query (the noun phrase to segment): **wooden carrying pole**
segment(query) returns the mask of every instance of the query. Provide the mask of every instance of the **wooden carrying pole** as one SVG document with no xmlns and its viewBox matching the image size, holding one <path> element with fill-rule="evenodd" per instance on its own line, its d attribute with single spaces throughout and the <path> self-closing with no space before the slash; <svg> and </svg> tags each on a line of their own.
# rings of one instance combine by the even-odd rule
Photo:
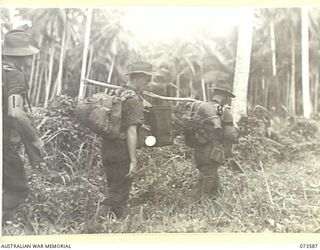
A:
<svg viewBox="0 0 320 250">
<path fill-rule="evenodd" d="M 120 89 L 121 87 L 121 86 L 109 84 L 110 83 L 106 83 L 99 81 L 88 79 L 82 79 L 81 81 L 85 84 L 89 84 L 97 86 L 99 86 L 107 88 L 116 89 Z"/>
<path fill-rule="evenodd" d="M 170 97 L 168 97 L 159 95 L 146 91 L 144 91 L 143 94 L 153 97 L 158 98 L 162 100 L 173 101 L 177 101 L 194 102 L 199 101 L 199 100 L 191 98 Z M 121 87 L 122 86 L 114 85 L 110 84 L 94 80 L 88 79 L 83 79 L 82 82 L 86 84 L 90 84 L 107 88 L 114 89 L 120 89 Z M 225 107 L 227 107 L 226 105 Z"/>
<path fill-rule="evenodd" d="M 191 98 L 186 98 L 172 97 L 168 97 L 162 96 L 146 91 L 144 91 L 143 94 L 153 97 L 155 97 L 163 100 L 172 101 L 187 101 L 191 102 L 198 101 L 198 100 Z M 86 84 L 90 84 L 107 88 L 114 89 L 120 89 L 121 87 L 122 86 L 114 85 L 110 84 L 94 80 L 88 79 L 83 79 L 82 82 Z"/>
</svg>

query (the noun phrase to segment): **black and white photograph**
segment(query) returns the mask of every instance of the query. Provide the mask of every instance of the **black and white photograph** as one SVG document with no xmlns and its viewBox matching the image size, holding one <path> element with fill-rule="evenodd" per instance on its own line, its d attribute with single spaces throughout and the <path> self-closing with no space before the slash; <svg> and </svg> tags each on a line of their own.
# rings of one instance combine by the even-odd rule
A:
<svg viewBox="0 0 320 250">
<path fill-rule="evenodd" d="M 320 233 L 320 6 L 271 8 L 265 7 L 112 6 L 105 7 L 32 8 L 27 7 L 1 6 L 2 122 L 2 180 L 1 236 L 145 233 Z"/>
</svg>

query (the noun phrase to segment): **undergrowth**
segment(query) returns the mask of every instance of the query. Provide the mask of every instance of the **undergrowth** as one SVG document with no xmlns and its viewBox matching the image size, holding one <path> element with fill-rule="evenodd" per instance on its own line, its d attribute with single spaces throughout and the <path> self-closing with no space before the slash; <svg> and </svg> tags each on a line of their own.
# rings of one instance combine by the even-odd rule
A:
<svg viewBox="0 0 320 250">
<path fill-rule="evenodd" d="M 258 120 L 250 116 L 246 122 L 246 131 L 234 147 L 234 157 L 243 171 L 234 171 L 230 164 L 226 164 L 219 169 L 221 178 L 222 192 L 218 199 L 205 199 L 195 202 L 191 199 L 191 194 L 196 184 L 198 173 L 194 164 L 192 149 L 186 147 L 181 136 L 176 136 L 174 145 L 160 148 L 145 148 L 139 151 L 139 170 L 135 177 L 128 208 L 128 214 L 124 219 L 118 220 L 94 217 L 106 192 L 106 179 L 103 171 L 100 154 L 100 139 L 78 123 L 74 116 L 75 99 L 63 96 L 56 99 L 47 110 L 39 109 L 35 111 L 35 121 L 46 144 L 46 153 L 45 164 L 37 168 L 29 167 L 27 159 L 23 156 L 25 162 L 31 191 L 27 201 L 19 207 L 12 219 L 4 224 L 2 235 L 56 234 L 107 233 L 121 233 L 194 232 L 198 233 L 213 232 L 252 232 L 256 233 L 275 232 L 320 232 L 320 160 L 318 156 L 319 147 L 312 143 L 318 135 L 317 123 L 306 121 L 299 121 L 276 138 L 266 142 L 264 132 L 260 130 Z"/>
</svg>

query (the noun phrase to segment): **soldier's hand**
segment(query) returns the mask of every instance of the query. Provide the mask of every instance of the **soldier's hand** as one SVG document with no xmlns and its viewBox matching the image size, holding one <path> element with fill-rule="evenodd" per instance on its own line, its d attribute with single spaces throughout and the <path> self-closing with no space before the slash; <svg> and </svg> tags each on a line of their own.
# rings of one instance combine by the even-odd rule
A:
<svg viewBox="0 0 320 250">
<path fill-rule="evenodd" d="M 129 172 L 126 176 L 126 177 L 131 178 L 133 178 L 136 172 L 137 166 L 137 162 L 132 162 L 130 163 Z"/>
</svg>

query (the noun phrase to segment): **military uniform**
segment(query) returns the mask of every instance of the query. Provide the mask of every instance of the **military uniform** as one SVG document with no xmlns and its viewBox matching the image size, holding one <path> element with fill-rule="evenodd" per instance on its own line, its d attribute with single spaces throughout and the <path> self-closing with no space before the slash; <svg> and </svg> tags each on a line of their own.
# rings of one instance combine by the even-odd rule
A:
<svg viewBox="0 0 320 250">
<path fill-rule="evenodd" d="M 24 58 L 34 55 L 40 51 L 31 45 L 31 38 L 29 34 L 22 30 L 14 29 L 9 31 L 5 34 L 2 46 L 2 83 L 3 97 L 2 101 L 3 127 L 3 198 L 3 209 L 4 221 L 9 218 L 15 208 L 24 201 L 28 194 L 28 187 L 23 162 L 16 149 L 15 144 L 20 142 L 20 138 L 25 146 L 31 165 L 37 164 L 41 157 L 40 152 L 43 145 L 25 112 L 24 107 L 27 99 L 28 87 L 25 75 L 21 68 L 25 62 Z"/>
<path fill-rule="evenodd" d="M 196 167 L 199 169 L 198 196 L 218 195 L 219 185 L 220 181 L 219 180 L 218 169 L 223 163 L 227 154 L 231 151 L 231 144 L 236 137 L 236 133 L 233 128 L 233 123 L 232 116 L 229 110 L 225 109 L 221 115 L 221 118 L 215 111 L 220 104 L 220 103 L 214 101 L 209 103 L 203 103 L 200 112 L 206 113 L 208 128 L 200 129 L 196 134 L 194 139 L 195 141 L 194 152 Z"/>
<path fill-rule="evenodd" d="M 28 187 L 23 162 L 16 149 L 14 144 L 11 141 L 11 137 L 13 132 L 11 119 L 8 115 L 8 97 L 11 95 L 20 95 L 25 99 L 28 90 L 24 72 L 8 59 L 3 59 L 3 87 L 3 97 L 2 101 L 3 115 L 3 183 L 3 207 L 4 211 L 9 211 L 17 207 L 27 197 L 28 191 Z"/>
<path fill-rule="evenodd" d="M 104 205 L 110 206 L 113 212 L 119 217 L 123 216 L 123 211 L 127 202 L 132 184 L 132 179 L 125 176 L 128 174 L 130 165 L 130 159 L 126 137 L 126 132 L 129 126 L 135 125 L 139 126 L 143 124 L 143 99 L 138 93 L 132 90 L 128 91 L 125 87 L 123 90 L 123 94 L 120 94 L 121 97 L 125 97 L 125 99 L 122 103 L 122 114 L 121 129 L 122 139 L 103 139 L 101 152 L 105 173 L 106 173 L 108 190 L 108 197 L 103 202 Z"/>
<path fill-rule="evenodd" d="M 212 102 L 201 102 L 201 101 L 191 104 L 195 107 L 191 107 L 191 115 L 192 119 L 198 120 L 201 125 L 186 133 L 186 143 L 187 143 L 194 148 L 194 155 L 196 166 L 199 171 L 199 175 L 198 186 L 194 198 L 198 199 L 202 196 L 218 196 L 220 184 L 218 172 L 219 166 L 222 165 L 227 157 L 231 156 L 232 146 L 237 137 L 237 132 L 233 125 L 233 118 L 231 112 L 223 106 L 219 98 L 214 97 Z M 214 89 L 223 94 L 222 96 L 229 96 L 234 97 L 228 84 L 224 80 L 215 85 Z"/>
</svg>

